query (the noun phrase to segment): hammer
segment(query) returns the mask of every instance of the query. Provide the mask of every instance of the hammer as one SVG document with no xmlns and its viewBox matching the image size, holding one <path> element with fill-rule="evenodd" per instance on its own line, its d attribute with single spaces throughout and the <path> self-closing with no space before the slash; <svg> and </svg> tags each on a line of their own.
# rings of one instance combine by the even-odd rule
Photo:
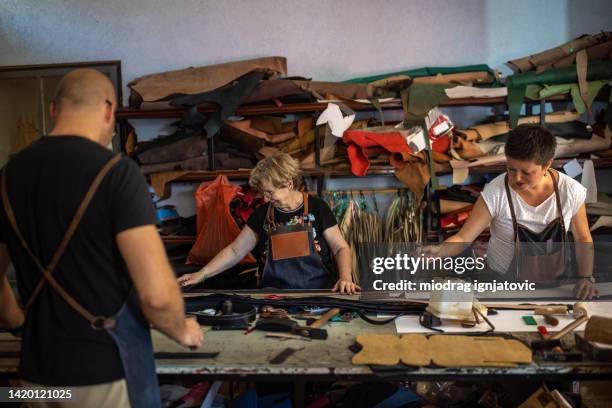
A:
<svg viewBox="0 0 612 408">
<path fill-rule="evenodd" d="M 327 339 L 327 331 L 320 328 L 336 315 L 340 314 L 341 310 L 340 308 L 332 308 L 323 315 L 318 319 L 311 324 L 307 326 L 303 327 L 298 327 L 294 328 L 292 332 L 296 334 L 300 335 L 304 337 L 309 337 L 315 339 Z"/>
</svg>

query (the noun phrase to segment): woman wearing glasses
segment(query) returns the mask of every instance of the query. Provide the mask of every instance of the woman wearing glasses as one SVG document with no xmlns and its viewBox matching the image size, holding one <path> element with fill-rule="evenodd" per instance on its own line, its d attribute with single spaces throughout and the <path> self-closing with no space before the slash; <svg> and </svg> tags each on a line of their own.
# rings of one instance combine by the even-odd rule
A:
<svg viewBox="0 0 612 408">
<path fill-rule="evenodd" d="M 303 193 L 298 190 L 302 183 L 302 177 L 298 162 L 286 154 L 278 154 L 261 160 L 252 171 L 249 183 L 262 193 L 267 203 L 256 209 L 237 238 L 198 272 L 184 275 L 178 279 L 181 286 L 193 285 L 233 267 L 255 248 L 259 262 L 258 281 L 261 288 L 294 289 L 332 289 L 340 293 L 353 294 L 361 289 L 354 283 L 351 276 L 351 252 L 339 229 L 334 216 L 328 205 L 320 199 Z"/>
</svg>

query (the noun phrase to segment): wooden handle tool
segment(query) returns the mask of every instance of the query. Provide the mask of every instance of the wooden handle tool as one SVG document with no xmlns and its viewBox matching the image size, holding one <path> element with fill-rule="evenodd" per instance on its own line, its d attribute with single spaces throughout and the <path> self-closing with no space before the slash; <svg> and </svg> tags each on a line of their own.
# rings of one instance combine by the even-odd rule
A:
<svg viewBox="0 0 612 408">
<path fill-rule="evenodd" d="M 583 316 L 570 323 L 558 332 L 547 338 L 550 340 L 556 340 L 562 338 L 565 334 L 569 333 L 579 326 L 583 323 L 588 321 L 589 320 L 589 316 L 587 315 L 583 315 Z"/>
<path fill-rule="evenodd" d="M 567 314 L 568 310 L 568 307 L 564 305 L 560 305 L 558 306 L 550 306 L 536 307 L 534 310 L 534 314 L 537 315 L 552 315 Z"/>
<path fill-rule="evenodd" d="M 324 314 L 317 320 L 308 327 L 313 328 L 320 328 L 336 315 L 340 314 L 341 310 L 340 308 L 332 308 Z"/>
</svg>

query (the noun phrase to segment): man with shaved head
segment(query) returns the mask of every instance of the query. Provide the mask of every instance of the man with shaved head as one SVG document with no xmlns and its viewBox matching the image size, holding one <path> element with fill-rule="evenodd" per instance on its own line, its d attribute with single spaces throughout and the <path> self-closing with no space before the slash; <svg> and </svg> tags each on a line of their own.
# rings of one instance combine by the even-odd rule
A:
<svg viewBox="0 0 612 408">
<path fill-rule="evenodd" d="M 201 347 L 203 334 L 195 319 L 186 319 L 183 300 L 155 226 L 156 219 L 148 188 L 137 166 L 129 158 L 123 158 L 106 148 L 114 135 L 114 113 L 117 103 L 114 88 L 106 76 L 93 69 L 80 69 L 68 73 L 60 82 L 50 108 L 54 123 L 53 130 L 16 154 L 2 170 L 0 226 L 0 327 L 14 329 L 22 325 L 21 378 L 25 384 L 68 387 L 73 390 L 72 406 L 119 407 L 151 407 L 160 406 L 149 328 L 149 323 L 182 345 L 193 348 Z M 18 304 L 5 276 L 10 261 L 16 270 L 19 293 L 23 309 Z"/>
</svg>

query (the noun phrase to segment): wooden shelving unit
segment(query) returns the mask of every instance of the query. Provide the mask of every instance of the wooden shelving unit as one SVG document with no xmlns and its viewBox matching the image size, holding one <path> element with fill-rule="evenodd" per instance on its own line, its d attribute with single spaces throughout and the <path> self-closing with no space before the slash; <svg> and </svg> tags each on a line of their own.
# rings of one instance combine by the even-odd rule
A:
<svg viewBox="0 0 612 408">
<path fill-rule="evenodd" d="M 284 104 L 280 106 L 272 104 L 244 105 L 235 110 L 235 114 L 241 116 L 247 116 L 281 114 L 316 112 L 320 112 L 326 109 L 328 103 L 318 103 L 300 103 Z M 166 107 L 139 109 L 124 107 L 119 108 L 116 112 L 116 117 L 118 120 L 141 119 L 168 118 L 180 118 L 186 109 L 166 106 Z M 472 106 L 487 106 L 502 105 L 506 104 L 506 97 L 496 97 L 494 98 L 465 98 L 449 99 L 440 103 L 439 107 Z M 343 104 L 356 111 L 367 111 L 376 110 L 372 104 L 349 101 L 342 101 Z M 395 110 L 402 109 L 401 100 L 388 101 L 380 105 L 385 110 Z M 216 110 L 216 105 L 212 104 L 205 104 L 198 107 L 200 113 L 210 113 Z M 556 96 L 545 100 L 548 102 L 557 102 L 567 101 L 571 100 L 564 96 Z M 541 101 L 528 99 L 524 101 L 529 104 L 539 104 Z M 600 95 L 598 99 L 605 100 L 605 95 Z"/>
<path fill-rule="evenodd" d="M 244 105 L 236 109 L 235 115 L 244 116 L 269 115 L 280 115 L 296 113 L 309 113 L 316 114 L 326 109 L 328 103 L 292 103 L 280 105 L 270 104 Z M 122 107 L 115 112 L 121 129 L 128 120 L 137 119 L 180 118 L 184 113 L 186 109 L 167 106 L 151 107 L 143 109 L 137 109 Z M 172 181 L 175 182 L 198 182 L 211 180 L 220 175 L 224 175 L 231 179 L 248 180 L 251 169 L 225 170 L 217 170 L 213 169 L 208 171 L 192 171 Z M 317 186 L 320 194 L 322 180 L 328 177 L 356 177 L 351 173 L 349 164 L 326 166 L 320 165 L 313 168 L 304 168 L 303 172 L 305 177 L 318 178 Z M 506 105 L 506 97 L 494 98 L 470 98 L 448 99 L 440 103 L 439 107 L 486 106 Z M 469 168 L 470 174 L 500 173 L 506 170 L 505 164 L 488 166 L 477 166 Z M 366 176 L 381 176 L 392 175 L 396 169 L 390 166 L 372 165 Z M 376 109 L 372 104 L 349 101 L 341 102 L 355 111 L 375 111 Z M 177 244 L 194 242 L 196 237 L 164 237 L 164 242 Z M 381 104 L 382 110 L 402 110 L 401 100 L 395 100 Z M 603 159 L 593 159 L 595 168 L 612 168 L 612 159 L 608 158 Z M 544 101 L 526 99 L 527 113 L 531 114 L 533 106 L 539 104 L 543 107 Z M 198 110 L 203 114 L 214 112 L 218 107 L 213 104 L 199 106 Z M 549 97 L 545 102 L 567 102 L 572 100 L 566 96 Z M 570 159 L 559 159 L 554 161 L 553 167 L 560 170 Z M 437 175 L 452 174 L 452 168 L 447 164 L 442 171 L 438 171 Z M 601 92 L 597 100 L 609 101 L 609 92 Z M 214 156 L 214 140 L 209 140 L 209 148 Z M 427 215 L 428 230 L 431 222 L 431 214 Z M 429 209 L 431 196 L 428 192 L 427 198 Z M 316 137 L 315 150 L 319 149 L 318 139 Z M 582 163 L 588 157 L 577 159 Z M 209 158 L 209 163 L 214 163 L 214 158 Z"/>
</svg>

